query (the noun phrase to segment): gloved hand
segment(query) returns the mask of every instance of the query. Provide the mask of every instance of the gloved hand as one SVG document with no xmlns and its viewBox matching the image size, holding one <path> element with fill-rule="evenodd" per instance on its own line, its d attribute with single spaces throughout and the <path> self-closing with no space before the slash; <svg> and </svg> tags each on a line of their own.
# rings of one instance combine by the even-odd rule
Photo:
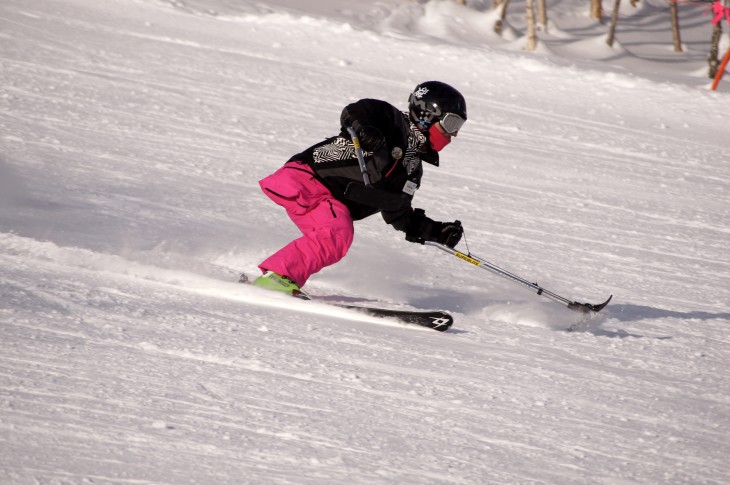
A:
<svg viewBox="0 0 730 485">
<path fill-rule="evenodd" d="M 375 152 L 385 144 L 385 140 L 380 130 L 374 126 L 368 125 L 362 125 L 359 121 L 355 120 L 351 121 L 349 119 L 344 121 L 349 124 L 356 132 L 363 150 L 371 152 Z M 347 129 L 348 124 L 344 124 L 342 135 L 350 140 L 351 137 Z"/>
<path fill-rule="evenodd" d="M 447 246 L 453 248 L 458 244 L 463 235 L 463 228 L 460 221 L 458 220 L 452 222 L 434 222 L 434 226 L 432 234 L 433 240 L 434 241 Z"/>
<path fill-rule="evenodd" d="M 413 242 L 422 244 L 426 241 L 431 241 L 446 245 L 452 248 L 456 246 L 460 240 L 463 234 L 463 228 L 459 220 L 452 222 L 441 222 L 435 221 L 425 216 L 425 212 L 421 209 L 414 209 L 406 226 L 406 241 Z"/>
</svg>

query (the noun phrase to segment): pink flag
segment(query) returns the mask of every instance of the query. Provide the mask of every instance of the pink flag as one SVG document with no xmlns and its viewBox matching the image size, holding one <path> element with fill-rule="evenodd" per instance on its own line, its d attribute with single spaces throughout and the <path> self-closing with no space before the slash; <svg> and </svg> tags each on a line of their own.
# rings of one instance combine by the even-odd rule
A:
<svg viewBox="0 0 730 485">
<path fill-rule="evenodd" d="M 713 4 L 712 9 L 713 17 L 712 24 L 716 25 L 721 22 L 724 17 L 730 26 L 730 8 L 725 6 L 721 1 L 717 1 Z"/>
</svg>

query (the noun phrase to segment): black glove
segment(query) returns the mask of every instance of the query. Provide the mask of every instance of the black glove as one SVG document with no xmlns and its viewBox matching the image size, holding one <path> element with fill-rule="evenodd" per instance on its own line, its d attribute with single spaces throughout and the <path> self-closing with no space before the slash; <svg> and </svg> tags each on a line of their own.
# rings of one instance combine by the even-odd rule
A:
<svg viewBox="0 0 730 485">
<path fill-rule="evenodd" d="M 453 222 L 434 222 L 434 227 L 432 235 L 434 241 L 452 248 L 456 246 L 462 237 L 463 233 L 463 228 L 460 221 L 457 220 Z"/>
<path fill-rule="evenodd" d="M 354 129 L 358 137 L 360 144 L 365 151 L 374 152 L 378 151 L 385 144 L 385 140 L 381 131 L 376 127 L 369 125 L 361 125 L 359 121 L 355 120 L 349 122 L 349 118 L 344 121 L 346 122 Z M 347 129 L 347 123 L 343 126 L 342 136 L 350 139 L 351 137 Z"/>
<path fill-rule="evenodd" d="M 463 228 L 459 220 L 452 222 L 441 222 L 435 221 L 425 216 L 425 212 L 421 209 L 414 209 L 406 226 L 406 241 L 423 244 L 426 240 L 440 243 L 453 248 L 458 244 L 463 234 Z"/>
</svg>

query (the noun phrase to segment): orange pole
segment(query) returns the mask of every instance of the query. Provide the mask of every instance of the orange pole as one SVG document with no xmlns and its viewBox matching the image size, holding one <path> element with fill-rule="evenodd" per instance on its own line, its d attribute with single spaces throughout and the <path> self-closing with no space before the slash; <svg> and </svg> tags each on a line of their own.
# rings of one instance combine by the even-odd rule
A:
<svg viewBox="0 0 730 485">
<path fill-rule="evenodd" d="M 729 47 L 720 65 L 711 87 L 711 90 L 715 91 L 722 77 L 724 72 L 727 65 L 730 60 L 730 47 Z"/>
</svg>

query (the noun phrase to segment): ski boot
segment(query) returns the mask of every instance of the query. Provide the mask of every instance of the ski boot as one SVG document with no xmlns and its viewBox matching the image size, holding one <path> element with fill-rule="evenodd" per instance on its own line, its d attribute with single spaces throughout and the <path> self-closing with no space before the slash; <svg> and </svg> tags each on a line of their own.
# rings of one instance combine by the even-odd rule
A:
<svg viewBox="0 0 730 485">
<path fill-rule="evenodd" d="M 295 283 L 285 276 L 282 276 L 272 271 L 266 271 L 263 275 L 255 279 L 251 284 L 270 290 L 286 293 L 301 299 L 310 300 L 312 299 Z"/>
</svg>

